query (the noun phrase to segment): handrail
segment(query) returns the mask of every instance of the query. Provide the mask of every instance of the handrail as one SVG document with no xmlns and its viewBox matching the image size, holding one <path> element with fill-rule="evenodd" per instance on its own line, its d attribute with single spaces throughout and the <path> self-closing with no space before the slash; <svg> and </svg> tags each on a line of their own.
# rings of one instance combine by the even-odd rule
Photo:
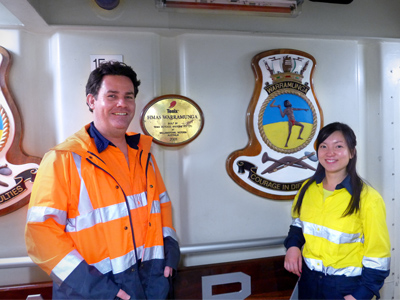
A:
<svg viewBox="0 0 400 300">
<path fill-rule="evenodd" d="M 285 237 L 275 237 L 273 238 L 269 238 L 246 240 L 236 241 L 216 243 L 212 244 L 200 244 L 188 246 L 184 246 L 180 247 L 181 254 L 188 254 L 209 252 L 227 250 L 234 250 L 247 248 L 266 247 L 278 246 L 282 246 L 284 241 Z"/>
<path fill-rule="evenodd" d="M 0 269 L 12 268 L 16 268 L 29 267 L 35 266 L 35 264 L 31 259 L 30 257 L 14 257 L 12 258 L 1 258 L 0 261 Z"/>
<path fill-rule="evenodd" d="M 235 250 L 248 248 L 265 247 L 282 246 L 285 237 L 277 237 L 273 238 L 256 239 L 237 241 L 225 242 L 210 244 L 196 244 L 188 246 L 181 246 L 180 249 L 182 255 L 188 254 L 210 252 L 228 250 Z M 30 267 L 37 265 L 32 261 L 30 257 L 27 256 L 24 257 L 0 258 L 0 269 L 15 268 Z"/>
</svg>

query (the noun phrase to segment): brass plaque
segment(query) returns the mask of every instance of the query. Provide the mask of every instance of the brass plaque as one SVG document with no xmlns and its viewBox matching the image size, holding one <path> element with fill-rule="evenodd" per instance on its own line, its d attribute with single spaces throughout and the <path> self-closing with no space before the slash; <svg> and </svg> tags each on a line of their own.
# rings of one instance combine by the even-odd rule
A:
<svg viewBox="0 0 400 300">
<path fill-rule="evenodd" d="M 204 119 L 203 114 L 199 106 L 193 101 L 186 97 L 178 95 L 166 95 L 157 98 L 148 103 L 143 110 L 141 116 L 141 125 L 145 134 L 152 136 L 155 142 L 161 145 L 170 146 L 180 146 L 188 143 L 194 140 L 200 133 L 204 124 Z"/>
</svg>

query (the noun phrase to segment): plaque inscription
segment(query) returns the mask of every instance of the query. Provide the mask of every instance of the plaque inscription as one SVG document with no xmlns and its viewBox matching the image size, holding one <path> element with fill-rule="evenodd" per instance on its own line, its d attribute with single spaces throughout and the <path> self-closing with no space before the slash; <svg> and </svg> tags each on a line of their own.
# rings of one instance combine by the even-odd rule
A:
<svg viewBox="0 0 400 300">
<path fill-rule="evenodd" d="M 200 133 L 204 124 L 204 119 L 203 114 L 200 108 L 195 102 L 188 98 L 180 95 L 164 95 L 153 100 L 146 105 L 142 112 L 141 119 L 141 126 L 144 133 L 152 136 L 155 142 L 161 145 L 168 146 L 180 146 L 188 143 L 194 140 Z"/>
</svg>

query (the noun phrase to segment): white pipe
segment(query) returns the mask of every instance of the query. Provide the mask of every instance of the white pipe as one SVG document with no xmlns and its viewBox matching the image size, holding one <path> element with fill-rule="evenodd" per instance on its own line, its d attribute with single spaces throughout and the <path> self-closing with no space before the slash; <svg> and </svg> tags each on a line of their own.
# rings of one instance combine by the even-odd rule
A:
<svg viewBox="0 0 400 300">
<path fill-rule="evenodd" d="M 16 257 L 12 258 L 0 258 L 0 269 L 12 268 L 16 268 L 29 267 L 35 266 L 35 264 L 31 259 L 30 257 Z"/>
<path fill-rule="evenodd" d="M 279 246 L 283 245 L 284 237 L 277 237 L 275 238 L 271 238 L 257 239 L 237 241 L 226 242 L 210 244 L 200 244 L 188 246 L 181 246 L 180 249 L 182 255 L 189 254 L 200 253 L 217 251 L 230 250 L 234 250 L 248 248 L 264 247 Z M 0 269 L 14 268 L 31 267 L 35 266 L 35 264 L 30 257 L 15 257 L 11 258 L 0 258 Z"/>
<path fill-rule="evenodd" d="M 248 240 L 236 241 L 218 243 L 210 244 L 200 244 L 188 246 L 184 246 L 180 247 L 181 253 L 184 254 L 188 254 L 208 252 L 216 251 L 229 250 L 234 250 L 246 248 L 265 247 L 278 246 L 282 246 L 284 241 L 285 237 L 277 237 L 275 238 L 269 238 Z"/>
</svg>

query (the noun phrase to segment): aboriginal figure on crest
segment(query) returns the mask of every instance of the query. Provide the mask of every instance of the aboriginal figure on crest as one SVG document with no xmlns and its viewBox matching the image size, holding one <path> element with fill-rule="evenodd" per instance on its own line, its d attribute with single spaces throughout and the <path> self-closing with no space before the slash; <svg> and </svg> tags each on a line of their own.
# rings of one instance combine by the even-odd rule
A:
<svg viewBox="0 0 400 300">
<path fill-rule="evenodd" d="M 291 103 L 289 100 L 285 100 L 284 103 L 285 108 L 282 112 L 281 105 L 275 105 L 275 100 L 273 100 L 273 101 L 270 106 L 270 107 L 274 107 L 279 108 L 282 118 L 286 117 L 285 116 L 285 114 L 288 118 L 288 136 L 286 142 L 285 147 L 288 147 L 288 143 L 291 135 L 292 129 L 292 127 L 296 125 L 301 127 L 299 133 L 297 140 L 298 139 L 303 139 L 301 135 L 304 129 L 304 125 L 296 120 L 294 115 L 294 111 L 299 111 L 301 110 L 308 111 L 308 109 L 302 108 L 293 108 Z"/>
</svg>

